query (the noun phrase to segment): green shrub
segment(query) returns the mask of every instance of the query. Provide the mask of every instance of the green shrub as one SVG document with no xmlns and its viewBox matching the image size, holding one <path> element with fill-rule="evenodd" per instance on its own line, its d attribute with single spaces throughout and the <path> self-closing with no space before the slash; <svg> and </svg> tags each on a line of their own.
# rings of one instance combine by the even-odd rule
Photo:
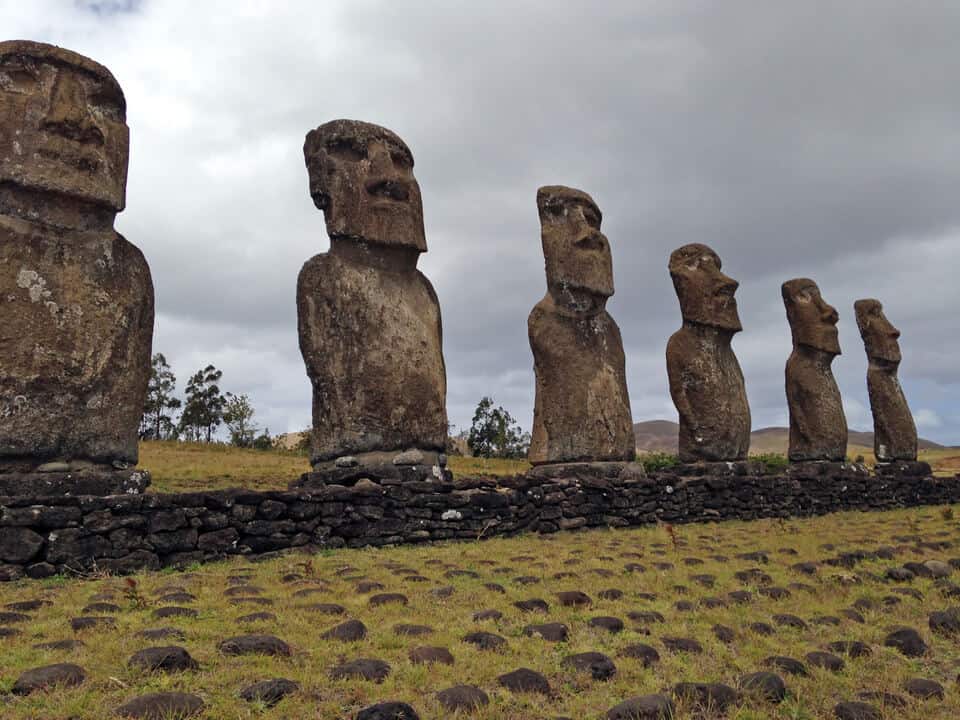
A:
<svg viewBox="0 0 960 720">
<path fill-rule="evenodd" d="M 677 456 L 672 454 L 660 452 L 650 452 L 638 455 L 637 460 L 643 465 L 645 472 L 650 473 L 674 467 L 679 464 L 679 460 Z"/>
<path fill-rule="evenodd" d="M 786 456 L 778 453 L 762 453 L 751 457 L 752 460 L 758 461 L 764 463 L 765 469 L 767 473 L 774 474 L 784 472 L 789 465 L 789 461 Z"/>
</svg>

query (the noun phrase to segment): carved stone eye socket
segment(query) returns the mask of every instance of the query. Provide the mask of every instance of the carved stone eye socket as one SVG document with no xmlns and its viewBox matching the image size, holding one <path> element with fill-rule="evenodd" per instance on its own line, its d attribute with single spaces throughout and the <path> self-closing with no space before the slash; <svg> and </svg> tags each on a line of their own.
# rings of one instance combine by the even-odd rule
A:
<svg viewBox="0 0 960 720">
<path fill-rule="evenodd" d="M 28 94 L 34 91 L 38 84 L 38 77 L 35 72 L 23 66 L 8 66 L 0 70 L 0 89 L 10 92 L 21 94 Z"/>
<path fill-rule="evenodd" d="M 327 143 L 326 149 L 329 154 L 339 159 L 354 162 L 362 160 L 367 157 L 367 151 L 365 146 L 348 139 L 335 139 Z"/>
<path fill-rule="evenodd" d="M 548 214 L 553 217 L 558 218 L 564 215 L 565 207 L 561 202 L 551 202 L 546 205 L 546 209 Z"/>
<path fill-rule="evenodd" d="M 408 170 L 413 167 L 413 161 L 409 154 L 401 149 L 391 149 L 390 154 L 394 166 L 401 169 Z"/>
</svg>

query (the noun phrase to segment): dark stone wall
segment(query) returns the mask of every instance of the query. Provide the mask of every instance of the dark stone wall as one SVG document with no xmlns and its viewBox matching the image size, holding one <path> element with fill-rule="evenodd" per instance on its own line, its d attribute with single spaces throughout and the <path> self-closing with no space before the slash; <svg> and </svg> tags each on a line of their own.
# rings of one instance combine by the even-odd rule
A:
<svg viewBox="0 0 960 720">
<path fill-rule="evenodd" d="M 546 533 L 587 527 L 643 525 L 659 521 L 672 523 L 817 515 L 842 510 L 874 510 L 960 502 L 960 479 L 900 474 L 878 476 L 852 465 L 831 465 L 808 471 L 793 469 L 782 475 L 693 474 L 687 469 L 610 479 L 585 473 L 547 479 L 524 476 L 497 479 L 464 479 L 453 482 L 374 483 L 363 480 L 351 487 L 331 486 L 309 492 L 253 492 L 234 490 L 182 494 L 0 498 L 0 580 L 47 577 L 56 573 L 97 569 L 118 573 L 215 559 L 237 554 L 253 556 L 296 547 L 354 547 L 455 539 L 478 539 L 527 531 Z"/>
</svg>

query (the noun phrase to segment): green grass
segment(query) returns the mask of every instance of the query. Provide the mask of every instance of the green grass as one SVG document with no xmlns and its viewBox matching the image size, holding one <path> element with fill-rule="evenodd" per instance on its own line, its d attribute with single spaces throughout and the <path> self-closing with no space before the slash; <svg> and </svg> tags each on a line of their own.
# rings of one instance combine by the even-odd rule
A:
<svg viewBox="0 0 960 720">
<path fill-rule="evenodd" d="M 781 627 L 773 637 L 760 637 L 746 628 L 753 621 L 771 622 L 774 613 L 791 613 L 808 620 L 815 615 L 838 615 L 861 597 L 880 600 L 895 587 L 878 580 L 886 568 L 911 560 L 946 559 L 960 552 L 924 550 L 902 536 L 959 542 L 960 526 L 946 507 L 884 513 L 847 513 L 795 521 L 763 521 L 591 531 L 466 542 L 290 555 L 255 564 L 242 559 L 194 567 L 189 573 L 163 572 L 137 574 L 135 593 L 124 593 L 125 579 L 105 577 L 17 582 L 0 586 L 0 603 L 43 597 L 53 603 L 36 612 L 19 637 L 5 638 L 0 646 L 0 690 L 8 689 L 23 669 L 58 662 L 77 662 L 89 676 L 81 687 L 0 699 L 0 717 L 10 720 L 99 719 L 136 695 L 162 689 L 198 693 L 207 702 L 206 720 L 269 718 L 350 719 L 361 708 L 384 699 L 410 702 L 425 720 L 449 718 L 436 701 L 435 692 L 459 683 L 475 684 L 489 693 L 491 705 L 468 716 L 480 720 L 524 720 L 562 715 L 591 720 L 628 697 L 667 690 L 680 681 L 718 681 L 733 685 L 741 674 L 760 670 L 764 657 L 777 654 L 799 658 L 833 640 L 854 639 L 870 643 L 872 656 L 846 660 L 846 670 L 836 674 L 814 669 L 808 678 L 785 677 L 791 696 L 779 707 L 750 700 L 726 715 L 737 720 L 833 718 L 832 706 L 866 688 L 900 693 L 907 678 L 925 676 L 948 687 L 946 701 L 913 702 L 887 717 L 910 720 L 960 717 L 960 695 L 954 681 L 960 662 L 960 644 L 928 632 L 927 613 L 951 605 L 932 580 L 919 579 L 909 585 L 922 593 L 922 601 L 903 596 L 899 605 L 865 612 L 866 625 L 844 619 L 838 628 L 811 624 L 805 631 Z M 78 632 L 86 646 L 72 652 L 35 650 L 33 644 L 73 637 L 69 624 L 94 593 L 112 592 L 121 608 L 115 630 Z M 758 596 L 748 605 L 706 609 L 700 600 L 752 585 L 735 579 L 734 572 L 758 566 L 781 587 L 796 582 L 810 584 L 782 602 Z M 182 644 L 200 664 L 200 671 L 171 675 L 137 673 L 126 667 L 127 657 L 149 644 Z M 222 639 L 246 632 L 270 632 L 289 642 L 295 653 L 289 658 L 221 656 L 216 647 Z M 850 569 L 821 565 L 813 578 L 789 568 L 800 560 L 818 561 L 852 549 L 874 549 L 882 544 L 901 547 L 896 561 L 870 560 Z M 249 705 L 236 696 L 244 685 L 276 676 L 297 680 L 303 689 L 271 710 Z M 329 680 L 328 671 L 337 663 L 362 656 L 389 661 L 393 671 L 383 684 Z M 609 683 L 574 674 L 560 663 L 565 655 L 599 650 L 614 659 L 619 671 Z M 152 619 L 160 587 L 174 584 L 194 594 L 198 619 Z M 546 675 L 554 692 L 548 697 L 513 695 L 496 685 L 498 675 L 526 666 Z M 909 659 L 882 645 L 883 637 L 894 624 L 917 628 L 932 649 L 925 658 Z M 231 575 L 245 574 L 274 604 L 270 607 L 234 605 L 225 594 Z M 320 632 L 348 618 L 360 619 L 370 631 L 366 639 L 349 645 L 320 639 Z M 410 605 L 369 606 L 369 596 L 354 591 L 359 578 L 381 582 L 387 592 L 406 593 Z M 562 621 L 570 628 L 569 642 L 555 644 L 522 635 L 525 624 Z M 456 657 L 454 666 L 411 664 L 406 655 L 416 645 L 444 646 Z M 482 629 L 502 635 L 509 641 L 505 652 L 484 652 L 460 641 L 465 633 Z M 649 669 L 617 654 L 623 647 L 640 641 L 656 647 L 663 660 Z M 694 637 L 705 646 L 703 655 L 670 654 L 660 640 L 665 635 Z M 138 630 L 164 625 L 181 627 L 187 640 L 153 643 L 137 638 Z M 613 615 L 626 621 L 626 631 L 616 635 L 588 627 L 587 620 L 595 615 Z M 594 601 L 588 608 L 561 608 L 554 593 L 575 589 L 588 593 Z M 436 631 L 422 639 L 397 636 L 392 629 L 396 623 L 426 624 Z M 551 607 L 547 615 L 521 613 L 512 602 L 535 597 L 546 599 Z M 660 611 L 668 622 L 646 626 L 628 619 L 627 612 L 638 609 Z M 347 609 L 344 617 L 321 616 L 302 607 L 310 603 L 339 603 Z M 261 609 L 275 613 L 278 619 L 245 628 L 235 618 Z M 710 628 L 717 622 L 735 629 L 736 641 L 728 647 L 715 639 Z M 473 611 L 495 607 L 505 615 L 499 622 L 473 622 Z M 736 554 L 761 549 L 769 552 L 769 565 L 735 559 Z M 709 590 L 690 579 L 697 574 L 714 574 L 717 586 Z M 626 593 L 620 600 L 603 600 L 598 591 L 617 587 Z M 450 584 L 455 590 L 450 598 L 438 599 L 429 590 Z M 405 581 L 403 568 L 417 570 L 427 582 Z M 305 598 L 294 597 L 294 591 L 316 587 L 324 592 Z M 677 600 L 691 601 L 697 609 L 687 613 L 673 607 Z M 475 571 L 480 577 L 446 575 L 452 569 Z M 680 707 L 677 720 L 697 717 L 690 708 Z M 646 572 L 626 572 L 627 563 L 643 563 Z M 537 584 L 515 583 L 518 576 L 535 576 Z M 506 594 L 490 591 L 485 583 L 501 583 Z M 281 582 L 287 572 L 303 576 L 296 582 Z M 642 599 L 639 593 L 656 593 L 656 600 Z"/>
</svg>

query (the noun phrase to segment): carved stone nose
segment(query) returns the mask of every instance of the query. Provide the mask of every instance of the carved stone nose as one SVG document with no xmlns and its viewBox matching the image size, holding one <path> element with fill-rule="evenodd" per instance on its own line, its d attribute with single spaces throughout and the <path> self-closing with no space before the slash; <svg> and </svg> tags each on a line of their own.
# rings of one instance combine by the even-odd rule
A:
<svg viewBox="0 0 960 720">
<path fill-rule="evenodd" d="M 94 122 L 88 110 L 86 94 L 82 86 L 71 74 L 61 71 L 54 84 L 49 108 L 43 122 L 44 129 L 79 142 L 91 142 L 97 144 L 103 144 L 104 139 L 101 131 Z"/>
</svg>

